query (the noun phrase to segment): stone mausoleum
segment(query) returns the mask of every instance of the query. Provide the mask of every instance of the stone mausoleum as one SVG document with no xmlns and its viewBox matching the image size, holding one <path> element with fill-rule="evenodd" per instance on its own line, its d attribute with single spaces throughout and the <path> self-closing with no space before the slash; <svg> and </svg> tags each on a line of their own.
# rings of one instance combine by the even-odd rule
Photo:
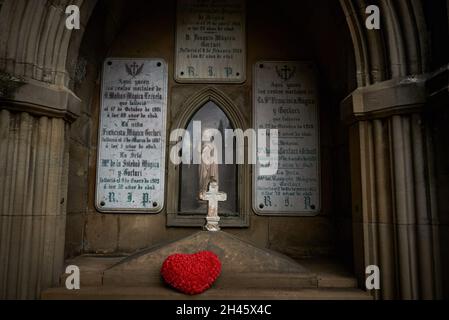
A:
<svg viewBox="0 0 449 320">
<path fill-rule="evenodd" d="M 440 299 L 449 297 L 449 0 L 305 0 L 301 1 L 179 0 L 0 0 L 0 299 L 110 298 L 169 299 L 186 298 L 163 284 L 159 273 L 163 260 L 173 253 L 215 252 L 224 264 L 221 278 L 199 298 L 348 299 Z M 219 141 L 232 152 L 227 162 L 205 165 L 192 162 L 198 150 L 208 150 Z M 217 184 L 222 196 L 218 202 L 219 231 L 203 231 L 210 206 L 211 181 Z M 270 147 L 256 146 L 257 162 L 251 163 L 250 133 L 242 138 L 246 147 L 237 147 L 238 134 L 225 143 L 226 131 L 255 132 L 257 142 L 268 142 Z M 67 265 L 80 267 L 81 290 L 66 290 L 64 278 Z M 380 287 L 370 290 L 365 286 L 368 266 L 378 266 Z M 277 151 L 278 159 L 262 162 Z M 208 128 L 213 133 L 201 144 Z M 274 173 L 264 174 L 275 163 Z M 257 136 L 257 130 L 267 130 L 265 135 Z"/>
</svg>

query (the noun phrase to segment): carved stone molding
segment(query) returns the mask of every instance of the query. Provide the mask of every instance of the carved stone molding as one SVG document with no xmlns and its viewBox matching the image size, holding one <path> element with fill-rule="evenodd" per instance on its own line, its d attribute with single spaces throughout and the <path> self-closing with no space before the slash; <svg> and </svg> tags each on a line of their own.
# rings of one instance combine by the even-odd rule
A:
<svg viewBox="0 0 449 320">
<path fill-rule="evenodd" d="M 77 119 L 80 113 L 81 105 L 81 100 L 72 92 L 68 89 L 46 84 L 36 81 L 31 81 L 20 87 L 16 92 L 13 98 L 0 98 L 0 109 L 7 109 L 14 112 L 26 112 L 38 116 L 45 116 L 53 118 L 62 118 L 71 123 Z"/>
<path fill-rule="evenodd" d="M 385 81 L 366 87 L 359 88 L 342 101 L 341 106 L 341 116 L 343 121 L 349 123 L 365 120 L 385 118 L 390 116 L 417 112 L 423 107 L 426 102 L 427 98 L 425 83 L 427 78 L 423 76 L 417 77 L 410 77 Z"/>
<path fill-rule="evenodd" d="M 386 118 L 394 115 L 409 114 L 423 111 L 424 106 L 426 109 L 441 106 L 448 106 L 449 96 L 449 64 L 432 73 L 395 79 L 382 82 L 369 86 L 359 88 L 342 101 L 341 106 L 341 116 L 343 121 L 347 123 L 351 123 L 359 121 Z"/>
</svg>

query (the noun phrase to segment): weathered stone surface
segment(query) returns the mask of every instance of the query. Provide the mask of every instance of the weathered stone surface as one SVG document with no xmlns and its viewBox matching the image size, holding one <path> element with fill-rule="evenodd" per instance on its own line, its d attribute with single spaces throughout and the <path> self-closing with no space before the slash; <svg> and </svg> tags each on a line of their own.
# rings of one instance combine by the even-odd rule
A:
<svg viewBox="0 0 449 320">
<path fill-rule="evenodd" d="M 83 250 L 83 239 L 84 235 L 83 233 L 85 222 L 85 215 L 81 213 L 68 213 L 66 220 L 66 227 L 65 255 L 66 258 L 72 257 L 80 254 Z"/>
<path fill-rule="evenodd" d="M 243 240 L 251 243 L 256 246 L 263 248 L 268 248 L 268 243 L 269 218 L 253 215 L 250 220 L 251 228 L 247 229 L 230 229 L 225 231 L 234 235 Z"/>
<path fill-rule="evenodd" d="M 103 254 L 115 252 L 117 250 L 118 236 L 119 229 L 118 226 L 118 217 L 115 215 L 111 215 L 89 214 L 87 217 L 87 221 L 85 239 L 86 239 L 84 251 L 90 253 L 103 253 Z"/>
<path fill-rule="evenodd" d="M 87 167 L 89 160 L 89 149 L 75 141 L 71 140 L 70 147 L 69 176 L 70 184 L 68 187 L 67 203 L 68 213 L 83 213 L 86 211 L 88 203 L 88 176 Z"/>
<path fill-rule="evenodd" d="M 67 177 L 68 149 L 66 143 L 67 126 L 63 119 L 51 119 L 44 117 L 34 117 L 27 113 L 12 113 L 6 110 L 0 110 L 0 117 L 0 252 L 0 299 L 35 299 L 43 289 L 56 285 L 63 264 L 64 256 L 65 215 L 67 188 Z"/>
<path fill-rule="evenodd" d="M 102 275 L 103 271 L 107 269 L 121 261 L 124 257 L 112 257 L 90 256 L 79 256 L 73 259 L 66 260 L 66 266 L 70 265 L 74 265 L 79 267 L 80 273 L 80 287 L 92 287 L 96 286 L 98 287 L 102 286 Z M 61 287 L 65 288 L 65 281 L 67 277 L 65 273 L 61 275 L 60 282 Z"/>
<path fill-rule="evenodd" d="M 70 300 L 83 299 L 155 299 L 159 300 L 172 299 L 185 299 L 189 300 L 208 299 L 219 300 L 236 299 L 240 300 L 257 299 L 283 300 L 288 299 L 318 299 L 322 300 L 331 299 L 368 300 L 372 298 L 369 294 L 357 288 L 357 281 L 346 267 L 334 261 L 326 259 L 304 259 L 297 261 L 317 276 L 317 288 L 294 287 L 286 289 L 260 288 L 254 288 L 249 290 L 240 282 L 238 286 L 224 288 L 215 286 L 203 294 L 191 297 L 177 292 L 169 288 L 160 282 L 148 287 L 102 286 L 102 272 L 118 263 L 125 257 L 115 257 L 81 256 L 66 262 L 67 265 L 71 264 L 79 266 L 81 273 L 81 291 L 67 291 L 64 286 L 66 275 L 61 276 L 61 288 L 55 288 L 47 290 L 43 293 L 42 298 L 51 300 L 58 299 L 66 299 Z M 282 280 L 290 276 L 288 275 L 277 278 Z M 259 279 L 263 281 L 272 281 L 269 276 L 268 279 Z"/>
<path fill-rule="evenodd" d="M 269 248 L 283 253 L 296 258 L 311 256 L 329 255 L 333 252 L 333 248 L 331 244 L 331 240 L 334 235 L 334 230 L 329 219 L 322 217 L 311 218 L 304 220 L 293 217 L 279 217 L 270 221 L 269 244 Z"/>
<path fill-rule="evenodd" d="M 33 110 L 36 114 L 60 117 L 63 117 L 71 121 L 75 120 L 80 115 L 81 100 L 69 90 L 65 88 L 56 88 L 45 83 L 33 81 L 30 82 L 19 88 L 15 94 L 14 101 L 18 104 L 17 108 L 21 108 L 22 110 Z M 45 105 L 45 108 L 40 107 Z M 26 107 L 22 109 L 25 104 Z"/>
<path fill-rule="evenodd" d="M 70 136 L 72 141 L 75 141 L 80 144 L 86 146 L 90 145 L 89 144 L 91 132 L 91 119 L 87 114 L 83 113 L 82 113 L 78 119 L 71 125 L 71 132 Z"/>
<path fill-rule="evenodd" d="M 162 215 L 121 215 L 118 220 L 119 226 L 118 252 L 132 253 L 135 252 L 139 249 L 142 249 L 150 246 L 154 243 L 160 242 L 158 240 L 164 237 L 166 233 L 165 229 L 157 227 L 165 221 L 165 217 Z"/>
<path fill-rule="evenodd" d="M 372 300 L 372 297 L 367 293 L 358 289 L 352 289 L 328 288 L 324 289 L 316 288 L 297 290 L 275 290 L 259 289 L 255 290 L 235 289 L 211 289 L 202 295 L 190 297 L 185 295 L 163 287 L 154 287 L 148 288 L 144 287 L 138 288 L 102 287 L 86 287 L 76 292 L 58 288 L 45 291 L 42 296 L 42 300 L 244 300 L 268 300 L 266 301 L 278 300 Z"/>
<path fill-rule="evenodd" d="M 347 121 L 372 117 L 398 114 L 402 112 L 408 113 L 411 111 L 419 112 L 412 109 L 418 109 L 424 105 L 426 100 L 425 86 L 426 78 L 422 75 L 419 77 L 407 77 L 394 79 L 382 82 L 366 87 L 359 88 L 346 98 L 342 104 L 341 114 L 343 119 Z"/>
</svg>

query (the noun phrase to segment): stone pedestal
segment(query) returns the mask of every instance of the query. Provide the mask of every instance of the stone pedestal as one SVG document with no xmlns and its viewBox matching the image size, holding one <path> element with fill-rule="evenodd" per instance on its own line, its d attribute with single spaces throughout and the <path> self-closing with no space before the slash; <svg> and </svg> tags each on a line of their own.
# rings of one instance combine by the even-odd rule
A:
<svg viewBox="0 0 449 320">
<path fill-rule="evenodd" d="M 213 232 L 217 232 L 221 230 L 221 229 L 219 226 L 220 217 L 206 217 L 206 220 L 207 222 L 204 228 L 207 231 Z"/>
</svg>

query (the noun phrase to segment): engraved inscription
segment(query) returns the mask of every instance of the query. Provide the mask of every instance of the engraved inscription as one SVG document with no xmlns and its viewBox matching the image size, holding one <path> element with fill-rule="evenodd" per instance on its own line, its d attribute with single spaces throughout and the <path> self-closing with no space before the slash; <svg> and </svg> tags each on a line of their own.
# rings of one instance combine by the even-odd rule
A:
<svg viewBox="0 0 449 320">
<path fill-rule="evenodd" d="M 254 69 L 254 122 L 257 129 L 279 129 L 279 145 L 274 147 L 279 154 L 278 173 L 273 176 L 263 176 L 259 174 L 261 165 L 257 163 L 254 178 L 254 209 L 260 214 L 293 214 L 314 215 L 320 211 L 320 157 L 319 130 L 316 75 L 312 64 L 296 62 L 258 62 Z"/>
<path fill-rule="evenodd" d="M 125 211 L 130 212 L 160 212 L 164 205 L 165 153 L 167 97 L 167 66 L 162 60 L 124 59 L 106 59 L 103 70 L 102 94 L 97 171 L 96 207 L 103 212 Z"/>
<path fill-rule="evenodd" d="M 181 82 L 201 81 L 206 82 L 231 82 L 242 83 L 245 79 L 246 58 L 245 41 L 245 2 L 241 0 L 178 0 L 176 56 L 176 79 Z"/>
</svg>

